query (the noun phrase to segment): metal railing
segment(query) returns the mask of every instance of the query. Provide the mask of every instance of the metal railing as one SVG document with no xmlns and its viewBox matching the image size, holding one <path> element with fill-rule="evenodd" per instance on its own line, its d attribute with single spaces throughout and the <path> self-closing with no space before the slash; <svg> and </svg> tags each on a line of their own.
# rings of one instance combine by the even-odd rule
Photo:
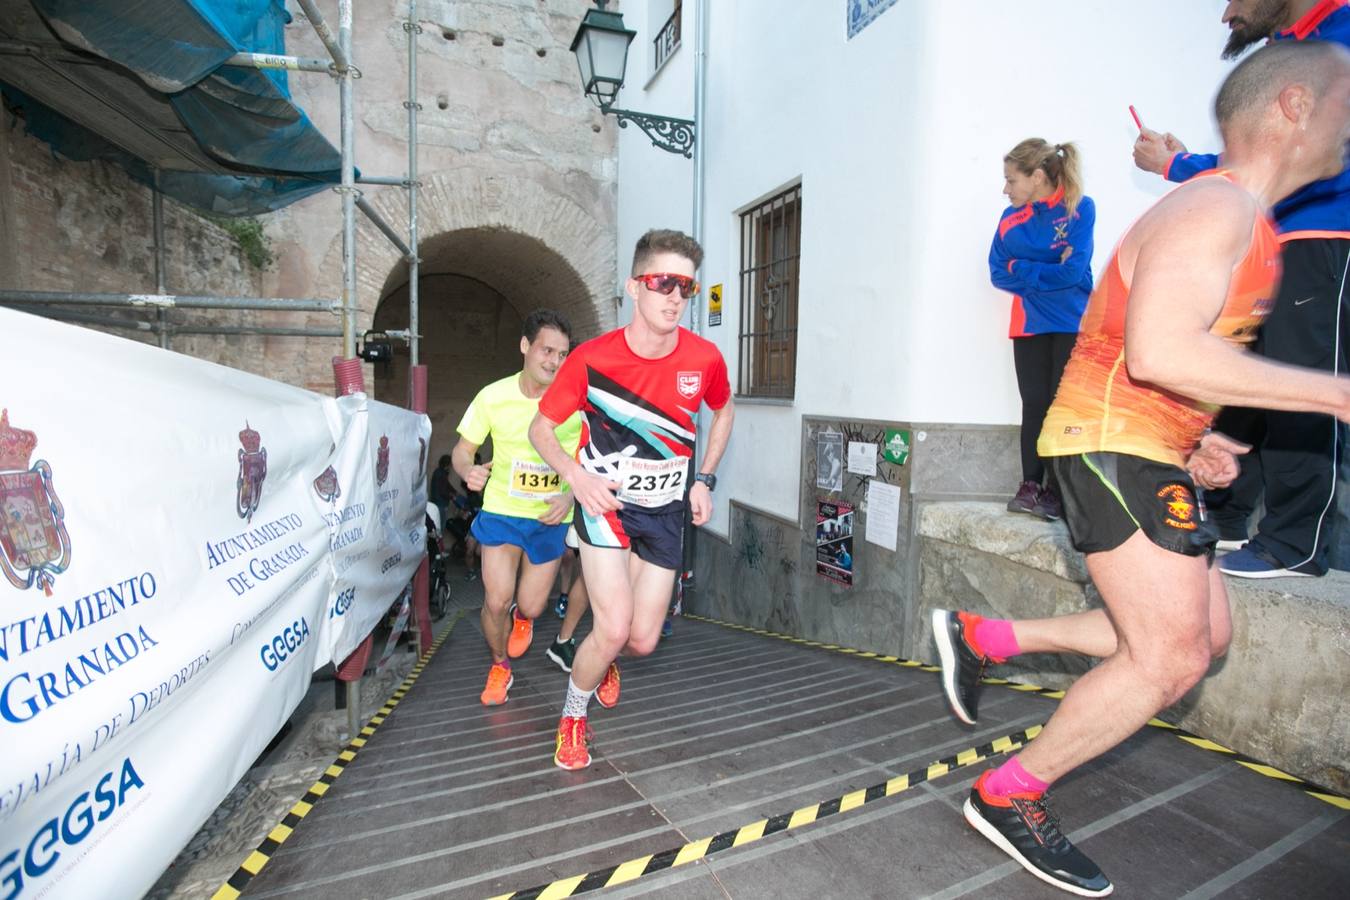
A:
<svg viewBox="0 0 1350 900">
<path fill-rule="evenodd" d="M 660 70 L 681 44 L 681 5 L 677 3 L 671 15 L 653 40 L 654 48 L 654 58 L 653 73 Z"/>
</svg>

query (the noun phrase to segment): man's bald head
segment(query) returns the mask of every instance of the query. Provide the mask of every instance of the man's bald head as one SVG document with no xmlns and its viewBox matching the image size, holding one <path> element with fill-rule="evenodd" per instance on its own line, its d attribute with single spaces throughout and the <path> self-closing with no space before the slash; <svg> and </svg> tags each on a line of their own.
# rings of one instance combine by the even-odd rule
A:
<svg viewBox="0 0 1350 900">
<path fill-rule="evenodd" d="M 1314 100 L 1323 97 L 1335 81 L 1350 72 L 1350 53 L 1337 44 L 1319 41 L 1278 41 L 1259 49 L 1236 66 L 1223 83 L 1215 102 L 1215 115 L 1226 142 L 1241 136 L 1233 130 L 1258 124 L 1287 88 L 1298 87 L 1306 89 Z"/>
</svg>

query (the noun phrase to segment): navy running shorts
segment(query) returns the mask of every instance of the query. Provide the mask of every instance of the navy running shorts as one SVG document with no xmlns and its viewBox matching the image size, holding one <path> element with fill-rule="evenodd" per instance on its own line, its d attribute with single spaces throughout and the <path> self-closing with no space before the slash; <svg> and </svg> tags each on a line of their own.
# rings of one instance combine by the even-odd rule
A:
<svg viewBox="0 0 1350 900">
<path fill-rule="evenodd" d="M 604 548 L 631 549 L 641 560 L 662 568 L 677 572 L 682 562 L 682 543 L 685 514 L 684 506 L 652 514 L 634 506 L 626 506 L 615 512 L 606 512 L 598 517 L 590 517 L 578 502 L 575 508 L 573 524 L 580 540 L 589 545 Z"/>
</svg>

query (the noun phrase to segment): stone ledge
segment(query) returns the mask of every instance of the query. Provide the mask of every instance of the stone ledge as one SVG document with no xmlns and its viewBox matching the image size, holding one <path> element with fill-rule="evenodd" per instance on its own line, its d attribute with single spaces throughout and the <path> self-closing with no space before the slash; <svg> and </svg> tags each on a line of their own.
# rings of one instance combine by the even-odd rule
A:
<svg viewBox="0 0 1350 900">
<path fill-rule="evenodd" d="M 1081 554 L 1072 548 L 1066 526 L 1061 522 L 1048 523 L 1030 516 L 1008 513 L 1000 502 L 959 501 L 922 503 L 919 507 L 917 530 L 919 537 L 935 539 L 1004 557 L 1025 566 L 1085 584 L 1089 581 Z M 1261 598 L 1283 598 L 1300 597 L 1341 607 L 1350 615 L 1350 571 L 1333 570 L 1322 578 L 1283 578 L 1266 580 L 1225 578 L 1231 594 Z"/>
<path fill-rule="evenodd" d="M 1227 579 L 1234 631 L 1231 649 L 1205 680 L 1161 717 L 1207 738 L 1342 793 L 1350 792 L 1350 716 L 1345 709 L 1350 692 L 1350 572 L 1334 571 L 1323 578 Z M 926 613 L 931 608 L 958 605 L 990 616 L 1047 617 L 1101 604 L 1088 582 L 1081 556 L 1071 548 L 1065 526 L 1007 513 L 999 502 L 931 502 L 919 508 L 917 530 L 920 543 L 919 630 L 909 636 L 919 658 L 933 657 Z M 992 674 L 1054 687 L 1064 687 L 1088 667 L 1088 661 L 1033 653 Z"/>
</svg>

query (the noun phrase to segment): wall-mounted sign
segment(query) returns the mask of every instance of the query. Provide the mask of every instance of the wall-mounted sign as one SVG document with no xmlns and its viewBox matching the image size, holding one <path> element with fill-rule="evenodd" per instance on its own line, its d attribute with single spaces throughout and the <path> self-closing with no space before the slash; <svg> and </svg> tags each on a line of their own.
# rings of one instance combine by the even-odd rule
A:
<svg viewBox="0 0 1350 900">
<path fill-rule="evenodd" d="M 907 461 L 910 452 L 911 440 L 911 433 L 907 430 L 887 429 L 885 433 L 885 441 L 882 448 L 883 457 L 888 461 L 898 465 L 904 465 Z"/>
<path fill-rule="evenodd" d="M 722 301 L 723 285 L 719 283 L 711 286 L 708 292 L 708 326 L 720 326 L 722 319 Z"/>
</svg>

